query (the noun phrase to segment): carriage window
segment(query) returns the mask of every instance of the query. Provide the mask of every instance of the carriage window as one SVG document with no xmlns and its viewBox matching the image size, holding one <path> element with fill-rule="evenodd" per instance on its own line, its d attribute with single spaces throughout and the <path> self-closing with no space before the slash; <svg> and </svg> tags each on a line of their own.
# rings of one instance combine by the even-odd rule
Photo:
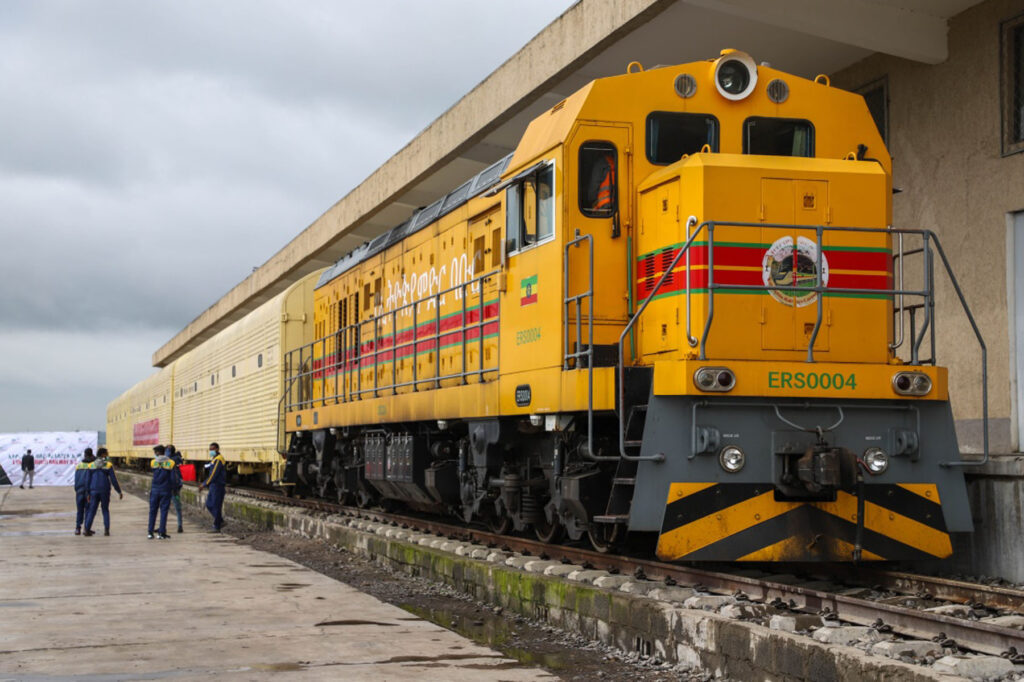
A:
<svg viewBox="0 0 1024 682">
<path fill-rule="evenodd" d="M 553 166 L 546 165 L 508 188 L 506 196 L 508 236 L 508 252 L 516 251 L 554 235 L 554 177 Z"/>
<path fill-rule="evenodd" d="M 760 117 L 750 117 L 744 123 L 743 153 L 747 154 L 804 157 L 814 157 L 814 130 L 812 124 L 807 120 Z"/>
<path fill-rule="evenodd" d="M 618 165 L 616 148 L 609 142 L 587 142 L 579 148 L 579 193 L 580 211 L 588 217 L 605 218 L 612 216 L 616 210 L 617 198 L 617 171 Z"/>
<path fill-rule="evenodd" d="M 646 156 L 651 163 L 665 165 L 676 162 L 684 155 L 697 153 L 707 144 L 713 152 L 718 150 L 718 122 L 715 117 L 703 114 L 698 114 L 671 112 L 653 112 L 648 116 L 646 126 Z"/>
</svg>

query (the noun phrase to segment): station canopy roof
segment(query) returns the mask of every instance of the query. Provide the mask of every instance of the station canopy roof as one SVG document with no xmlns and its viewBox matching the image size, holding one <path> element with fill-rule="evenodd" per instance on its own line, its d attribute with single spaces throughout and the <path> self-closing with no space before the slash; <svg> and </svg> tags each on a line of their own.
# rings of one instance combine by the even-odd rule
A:
<svg viewBox="0 0 1024 682">
<path fill-rule="evenodd" d="M 417 208 L 430 205 L 511 152 L 530 120 L 595 78 L 624 73 L 627 63 L 637 61 L 648 67 L 683 63 L 717 56 L 722 48 L 738 48 L 777 68 L 805 77 L 834 73 L 876 52 L 934 65 L 947 59 L 947 20 L 981 0 L 614 0 L 579 0 L 355 188 L 153 354 L 153 365 L 164 366 L 312 271 L 333 264 L 356 248 L 409 219 Z"/>
</svg>

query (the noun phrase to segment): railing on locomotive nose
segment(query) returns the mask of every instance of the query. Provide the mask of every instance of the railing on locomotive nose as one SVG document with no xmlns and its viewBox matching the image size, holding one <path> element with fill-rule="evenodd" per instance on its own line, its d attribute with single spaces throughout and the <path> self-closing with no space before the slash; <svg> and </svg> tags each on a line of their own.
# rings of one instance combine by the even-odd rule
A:
<svg viewBox="0 0 1024 682">
<path fill-rule="evenodd" d="M 625 438 L 624 377 L 625 362 L 624 353 L 625 338 L 685 255 L 687 264 L 686 281 L 687 340 L 694 345 L 690 330 L 690 289 L 689 250 L 701 233 L 707 231 L 708 305 L 702 334 L 699 339 L 699 360 L 707 360 L 706 348 L 714 316 L 715 291 L 721 289 L 759 291 L 816 292 L 816 318 L 807 349 L 807 363 L 814 363 L 814 347 L 823 319 L 823 299 L 825 294 L 882 294 L 890 297 L 894 304 L 894 314 L 899 315 L 899 336 L 888 345 L 893 351 L 903 345 L 904 312 L 909 310 L 911 327 L 911 365 L 935 364 L 934 285 L 934 248 L 937 252 L 980 346 L 981 354 L 983 425 L 983 460 L 948 462 L 943 466 L 972 466 L 986 463 L 989 457 L 987 368 L 987 348 L 976 322 L 937 235 L 930 230 L 856 227 L 717 221 L 704 221 L 690 234 L 690 229 L 697 221 L 692 216 L 687 222 L 687 239 L 623 330 L 618 341 L 619 433 L 620 456 L 625 459 L 637 459 L 626 453 Z M 714 279 L 714 234 L 716 227 L 744 227 L 793 230 L 816 230 L 816 267 L 814 287 L 798 286 L 794 276 L 794 284 L 781 286 L 726 284 L 717 284 Z M 873 233 L 898 236 L 898 254 L 892 257 L 899 262 L 899 288 L 875 289 L 826 287 L 823 280 L 823 237 L 826 232 Z M 906 255 L 923 254 L 923 290 L 904 290 L 904 263 Z M 903 235 L 918 235 L 922 241 L 922 248 L 903 252 Z M 930 332 L 931 357 L 925 361 L 920 360 L 920 347 Z M 904 306 L 904 296 L 921 297 L 922 304 Z M 915 311 L 923 310 L 923 319 L 920 330 L 915 330 Z"/>
<path fill-rule="evenodd" d="M 398 389 L 411 386 L 413 391 L 419 391 L 425 383 L 430 388 L 439 388 L 442 381 L 458 379 L 465 385 L 473 375 L 484 382 L 491 373 L 497 376 L 500 360 L 500 342 L 492 368 L 484 365 L 484 343 L 486 327 L 492 327 L 500 335 L 500 300 L 493 301 L 493 315 L 488 316 L 485 283 L 498 277 L 500 270 L 494 270 L 393 309 L 343 327 L 333 333 L 286 353 L 285 384 L 279 412 L 350 402 L 371 393 L 373 398 L 384 394 L 397 395 Z M 440 367 L 441 337 L 455 337 L 461 346 L 461 371 L 442 373 Z M 442 331 L 442 298 L 457 293 L 461 302 L 461 325 Z M 420 378 L 416 357 L 422 348 L 431 343 L 436 356 L 434 376 Z M 413 378 L 399 383 L 397 375 L 398 352 L 411 348 Z M 426 324 L 433 326 L 433 333 L 422 337 L 419 332 L 419 305 L 433 303 L 434 315 Z M 413 318 L 411 340 L 399 343 L 398 316 L 408 310 Z M 478 368 L 469 369 L 468 347 L 475 342 L 477 346 Z M 391 383 L 380 383 L 380 367 L 391 360 Z M 373 385 L 363 388 L 362 371 L 373 368 Z M 320 396 L 313 396 L 316 381 L 320 381 Z M 329 392 L 328 376 L 333 376 L 333 392 Z M 469 296 L 478 296 L 476 304 L 468 305 Z M 477 312 L 477 320 L 469 323 L 469 314 Z M 382 331 L 386 321 L 390 321 L 390 331 Z M 476 329 L 476 339 L 467 338 Z M 364 337 L 369 349 L 362 348 Z"/>
</svg>

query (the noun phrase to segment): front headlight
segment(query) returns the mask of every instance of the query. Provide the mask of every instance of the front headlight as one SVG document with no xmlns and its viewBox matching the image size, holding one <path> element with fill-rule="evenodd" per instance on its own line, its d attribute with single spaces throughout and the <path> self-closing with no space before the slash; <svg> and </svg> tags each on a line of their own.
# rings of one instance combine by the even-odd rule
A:
<svg viewBox="0 0 1024 682">
<path fill-rule="evenodd" d="M 745 463 L 745 454 L 739 447 L 730 445 L 723 448 L 720 452 L 719 457 L 720 465 L 726 472 L 735 473 L 742 469 Z"/>
<path fill-rule="evenodd" d="M 726 392 L 731 390 L 736 384 L 736 378 L 734 373 L 726 367 L 702 367 L 697 370 L 694 375 L 694 383 L 697 388 L 703 391 L 714 392 Z"/>
<path fill-rule="evenodd" d="M 757 81 L 757 69 L 754 61 L 748 54 L 735 50 L 724 50 L 721 57 L 717 60 L 714 71 L 714 80 L 717 89 L 722 96 L 733 101 L 744 99 L 752 93 Z"/>
<path fill-rule="evenodd" d="M 862 460 L 865 466 L 871 474 L 876 475 L 883 473 L 888 469 L 889 458 L 886 452 L 880 448 L 874 447 L 865 450 Z"/>
<path fill-rule="evenodd" d="M 931 391 L 933 384 L 931 378 L 926 374 L 922 372 L 899 372 L 893 376 L 892 383 L 893 389 L 898 393 L 903 395 L 920 396 L 926 395 Z"/>
</svg>

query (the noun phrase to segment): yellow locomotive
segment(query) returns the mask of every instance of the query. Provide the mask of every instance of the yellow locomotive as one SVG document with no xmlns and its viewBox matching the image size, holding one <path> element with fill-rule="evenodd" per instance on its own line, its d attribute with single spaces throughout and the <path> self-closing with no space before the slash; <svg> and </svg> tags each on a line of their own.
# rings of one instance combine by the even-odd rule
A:
<svg viewBox="0 0 1024 682">
<path fill-rule="evenodd" d="M 891 227 L 891 161 L 862 97 L 830 87 L 827 77 L 805 80 L 756 63 L 745 53 L 727 49 L 717 59 L 649 70 L 631 64 L 625 75 L 595 80 L 534 120 L 512 154 L 323 272 L 314 293 L 314 339 L 284 357 L 285 484 L 364 504 L 393 501 L 551 540 L 585 535 L 602 551 L 634 534 L 657 536 L 657 556 L 667 560 L 770 561 L 918 559 L 949 556 L 951 532 L 972 530 L 965 489 L 949 402 L 946 370 L 934 364 L 934 234 Z M 903 262 L 915 249 L 921 257 L 912 286 Z"/>
</svg>

